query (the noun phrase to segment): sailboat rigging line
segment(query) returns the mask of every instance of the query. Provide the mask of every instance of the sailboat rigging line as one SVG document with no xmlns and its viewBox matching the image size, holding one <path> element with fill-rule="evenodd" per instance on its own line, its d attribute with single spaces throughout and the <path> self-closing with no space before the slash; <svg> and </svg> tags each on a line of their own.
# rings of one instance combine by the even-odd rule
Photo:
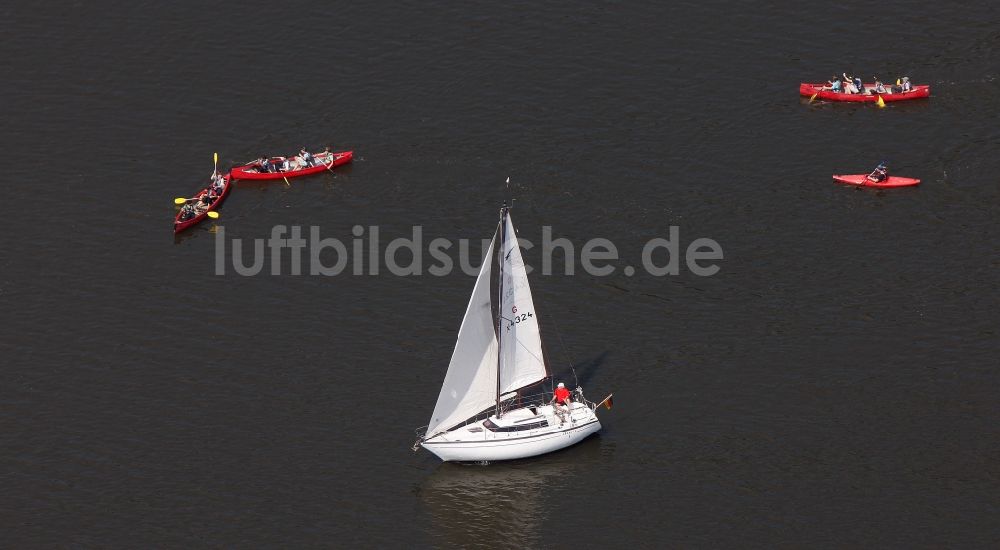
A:
<svg viewBox="0 0 1000 550">
<path fill-rule="evenodd" d="M 561 335 L 561 332 L 558 328 L 553 316 L 553 327 L 559 341 L 560 342 L 560 346 L 565 357 L 568 361 L 571 371 L 574 377 L 574 385 L 578 387 L 579 383 L 572 357 L 571 357 L 566 348 Z"/>
</svg>

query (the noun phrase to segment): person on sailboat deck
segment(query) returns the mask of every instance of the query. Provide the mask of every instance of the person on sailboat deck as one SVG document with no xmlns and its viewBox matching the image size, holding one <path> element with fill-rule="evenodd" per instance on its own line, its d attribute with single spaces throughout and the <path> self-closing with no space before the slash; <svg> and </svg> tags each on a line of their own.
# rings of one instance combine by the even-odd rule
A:
<svg viewBox="0 0 1000 550">
<path fill-rule="evenodd" d="M 554 392 L 553 397 L 550 402 L 554 404 L 555 411 L 562 417 L 562 414 L 569 411 L 570 403 L 570 391 L 566 388 L 564 383 L 559 382 Z M 565 406 L 565 410 L 561 409 Z"/>
</svg>

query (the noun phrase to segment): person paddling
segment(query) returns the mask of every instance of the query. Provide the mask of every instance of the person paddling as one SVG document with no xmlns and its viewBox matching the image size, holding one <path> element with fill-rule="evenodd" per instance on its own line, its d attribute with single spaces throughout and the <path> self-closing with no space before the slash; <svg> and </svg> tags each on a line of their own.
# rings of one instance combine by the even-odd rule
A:
<svg viewBox="0 0 1000 550">
<path fill-rule="evenodd" d="M 221 195 L 224 188 L 225 178 L 221 174 L 217 174 L 213 181 L 210 191 L 213 195 L 217 196 Z"/>
<path fill-rule="evenodd" d="M 828 89 L 835 93 L 841 93 L 842 89 L 842 85 L 841 81 L 839 77 L 833 76 L 828 83 L 831 86 L 828 88 L 824 87 L 824 89 Z"/>
<path fill-rule="evenodd" d="M 843 76 L 845 85 L 845 93 L 851 94 L 855 94 L 860 93 L 861 87 L 860 80 L 862 79 L 858 78 L 849 76 L 844 73 L 843 72 Z"/>
<path fill-rule="evenodd" d="M 188 202 L 184 204 L 181 210 L 180 220 L 185 221 L 195 216 L 196 215 L 195 208 L 192 202 Z"/>
<path fill-rule="evenodd" d="M 879 183 L 886 180 L 888 177 L 888 161 L 883 160 L 875 169 L 872 173 L 867 176 L 868 180 L 874 183 Z"/>
<path fill-rule="evenodd" d="M 300 148 L 300 158 L 306 167 L 312 167 L 316 165 L 313 155 L 307 151 L 305 147 Z"/>
<path fill-rule="evenodd" d="M 257 162 L 258 162 L 259 166 L 259 171 L 262 173 L 267 173 L 271 172 L 271 164 L 268 157 L 264 155 L 261 155 Z"/>
</svg>

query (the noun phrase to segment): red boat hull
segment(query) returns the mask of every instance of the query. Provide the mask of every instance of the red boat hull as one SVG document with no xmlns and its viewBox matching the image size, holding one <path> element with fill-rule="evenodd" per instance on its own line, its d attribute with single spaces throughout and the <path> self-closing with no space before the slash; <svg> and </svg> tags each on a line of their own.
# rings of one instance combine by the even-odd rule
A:
<svg viewBox="0 0 1000 550">
<path fill-rule="evenodd" d="M 831 101 L 854 102 L 876 102 L 878 97 L 882 97 L 884 102 L 902 101 L 929 97 L 930 91 L 930 85 L 915 85 L 910 92 L 897 93 L 867 94 L 869 93 L 853 94 L 836 92 L 821 89 L 828 83 L 800 83 L 800 95 L 810 97 L 816 93 L 817 98 Z M 874 88 L 874 83 L 864 85 L 865 89 Z"/>
<path fill-rule="evenodd" d="M 884 188 L 913 186 L 920 183 L 919 179 L 891 176 L 881 182 L 873 182 L 867 179 L 867 174 L 858 174 L 854 175 L 832 175 L 835 182 L 860 186 L 864 186 Z"/>
<path fill-rule="evenodd" d="M 229 193 L 231 188 L 231 176 L 228 174 L 224 176 L 224 185 L 221 195 L 204 211 L 189 219 L 181 221 L 181 212 L 176 213 L 174 225 L 174 233 L 177 234 L 199 223 L 207 217 L 208 212 L 216 210 L 221 204 Z M 208 190 L 207 186 L 194 195 L 200 199 Z"/>
<path fill-rule="evenodd" d="M 313 156 L 319 164 L 315 166 L 298 170 L 290 170 L 286 172 L 258 172 L 260 164 L 256 162 L 233 168 L 230 173 L 234 179 L 257 180 L 271 180 L 295 177 L 319 173 L 350 162 L 353 157 L 353 151 L 331 153 L 334 157 L 331 163 L 323 152 Z"/>
</svg>

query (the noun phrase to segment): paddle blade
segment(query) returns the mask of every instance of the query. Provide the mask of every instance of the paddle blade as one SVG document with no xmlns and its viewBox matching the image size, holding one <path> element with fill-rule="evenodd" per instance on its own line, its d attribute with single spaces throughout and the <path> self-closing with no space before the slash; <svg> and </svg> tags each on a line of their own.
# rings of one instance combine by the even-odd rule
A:
<svg viewBox="0 0 1000 550">
<path fill-rule="evenodd" d="M 897 78 L 896 83 L 897 86 L 901 86 L 901 79 Z"/>
<path fill-rule="evenodd" d="M 182 205 L 186 203 L 188 199 L 179 197 L 174 199 L 174 203 L 177 205 Z"/>
<path fill-rule="evenodd" d="M 879 108 L 883 108 L 885 107 L 885 103 L 882 97 L 880 96 L 879 95 L 876 103 Z"/>
<path fill-rule="evenodd" d="M 218 153 L 216 152 L 214 153 L 213 154 L 213 161 L 217 166 L 218 160 Z"/>
<path fill-rule="evenodd" d="M 818 95 L 818 93 L 814 93 L 809 99 L 810 104 Z"/>
<path fill-rule="evenodd" d="M 214 211 L 210 211 L 206 213 L 208 217 L 214 219 L 218 219 L 220 215 L 219 214 L 218 212 Z"/>
</svg>

